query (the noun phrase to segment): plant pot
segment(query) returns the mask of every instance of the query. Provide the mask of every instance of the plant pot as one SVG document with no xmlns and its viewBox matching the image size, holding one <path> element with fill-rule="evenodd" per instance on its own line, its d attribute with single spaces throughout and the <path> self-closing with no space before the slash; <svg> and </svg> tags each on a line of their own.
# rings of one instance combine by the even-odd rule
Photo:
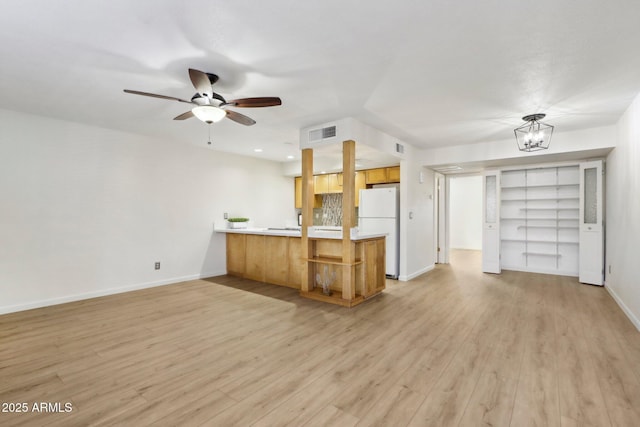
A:
<svg viewBox="0 0 640 427">
<path fill-rule="evenodd" d="M 228 222 L 230 230 L 231 229 L 246 229 L 248 226 L 248 222 Z"/>
</svg>

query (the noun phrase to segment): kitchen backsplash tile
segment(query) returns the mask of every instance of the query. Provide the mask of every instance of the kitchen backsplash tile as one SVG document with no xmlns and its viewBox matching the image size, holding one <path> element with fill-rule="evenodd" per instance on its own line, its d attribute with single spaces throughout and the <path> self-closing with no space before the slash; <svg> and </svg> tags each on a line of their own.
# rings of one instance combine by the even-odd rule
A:
<svg viewBox="0 0 640 427">
<path fill-rule="evenodd" d="M 342 194 L 337 193 L 335 194 L 323 194 L 322 197 L 323 202 L 322 207 L 322 225 L 327 226 L 342 226 Z"/>
<path fill-rule="evenodd" d="M 342 207 L 342 194 L 338 193 L 334 194 L 322 194 L 323 203 L 322 208 L 313 208 L 313 226 L 342 226 L 342 218 L 343 214 Z M 356 219 L 357 221 L 358 211 L 357 206 L 355 210 Z M 296 214 L 301 213 L 302 209 L 296 209 Z"/>
<path fill-rule="evenodd" d="M 319 226 L 323 225 L 322 222 L 322 208 L 314 208 L 313 211 L 313 225 L 315 226 Z"/>
</svg>

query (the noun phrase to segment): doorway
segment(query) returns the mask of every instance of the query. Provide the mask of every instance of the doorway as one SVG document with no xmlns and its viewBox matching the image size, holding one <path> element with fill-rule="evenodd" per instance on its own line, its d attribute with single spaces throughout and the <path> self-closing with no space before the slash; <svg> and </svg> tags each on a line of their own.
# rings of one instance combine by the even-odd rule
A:
<svg viewBox="0 0 640 427">
<path fill-rule="evenodd" d="M 482 247 L 482 235 L 483 231 L 482 214 L 483 199 L 482 176 L 478 175 L 445 176 L 436 176 L 438 196 L 438 217 L 437 224 L 438 263 L 448 263 L 456 258 L 451 256 L 450 251 L 473 251 L 481 253 Z"/>
</svg>

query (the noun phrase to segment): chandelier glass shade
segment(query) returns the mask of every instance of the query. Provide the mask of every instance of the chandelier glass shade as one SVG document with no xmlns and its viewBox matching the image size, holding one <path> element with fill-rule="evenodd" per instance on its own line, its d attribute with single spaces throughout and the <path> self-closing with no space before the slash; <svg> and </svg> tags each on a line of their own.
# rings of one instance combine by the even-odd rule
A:
<svg viewBox="0 0 640 427">
<path fill-rule="evenodd" d="M 547 115 L 539 113 L 537 114 L 527 115 L 522 118 L 525 122 L 524 124 L 514 130 L 515 135 L 517 140 L 517 144 L 520 151 L 530 152 L 548 149 L 553 132 L 554 126 L 539 122 Z"/>
<path fill-rule="evenodd" d="M 200 120 L 204 122 L 209 124 L 213 123 L 218 122 L 224 118 L 227 114 L 225 110 L 221 108 L 211 105 L 206 105 L 202 106 L 197 106 L 192 109 L 192 113 Z"/>
</svg>

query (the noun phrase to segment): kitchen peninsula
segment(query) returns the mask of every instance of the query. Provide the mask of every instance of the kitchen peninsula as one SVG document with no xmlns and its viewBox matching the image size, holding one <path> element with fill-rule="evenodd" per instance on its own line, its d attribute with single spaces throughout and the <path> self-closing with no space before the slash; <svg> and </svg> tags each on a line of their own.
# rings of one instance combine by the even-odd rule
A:
<svg viewBox="0 0 640 427">
<path fill-rule="evenodd" d="M 276 229 L 260 228 L 215 230 L 226 233 L 227 274 L 272 284 L 291 287 L 302 290 L 304 264 L 309 263 L 312 269 L 311 274 L 315 281 L 311 290 L 300 294 L 309 298 L 346 306 L 355 306 L 365 299 L 380 293 L 385 287 L 385 234 L 358 234 L 355 229 L 351 230 L 350 248 L 355 257 L 352 267 L 354 271 L 355 298 L 349 300 L 342 298 L 343 277 L 340 270 L 346 266 L 342 261 L 342 232 L 339 228 L 327 229 L 320 227 L 311 227 L 308 232 L 308 238 L 311 246 L 309 258 L 303 257 L 301 248 L 302 234 L 299 229 Z M 317 281 L 330 280 L 331 295 L 326 295 Z"/>
<path fill-rule="evenodd" d="M 367 298 L 380 293 L 385 288 L 386 258 L 386 234 L 362 234 L 357 231 L 355 209 L 356 176 L 355 165 L 355 140 L 346 138 L 342 141 L 343 166 L 342 227 L 332 230 L 324 230 L 310 224 L 313 213 L 314 199 L 313 148 L 302 146 L 308 132 L 301 130 L 301 169 L 302 223 L 301 230 L 279 230 L 275 229 L 248 230 L 226 230 L 227 270 L 229 274 L 260 281 L 299 288 L 302 297 L 353 308 Z M 345 126 L 346 130 L 361 129 L 356 126 Z M 363 138 L 367 137 L 366 132 L 360 132 Z M 350 132 L 344 131 L 343 136 Z"/>
</svg>

